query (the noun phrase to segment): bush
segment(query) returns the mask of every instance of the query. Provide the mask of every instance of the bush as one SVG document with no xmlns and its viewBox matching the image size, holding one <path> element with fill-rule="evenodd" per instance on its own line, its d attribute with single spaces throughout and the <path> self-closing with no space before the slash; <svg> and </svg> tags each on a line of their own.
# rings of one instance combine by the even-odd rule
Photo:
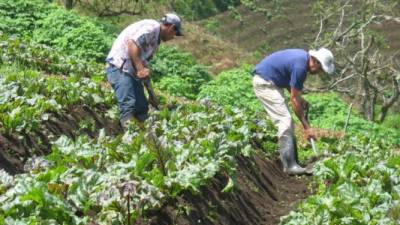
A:
<svg viewBox="0 0 400 225">
<path fill-rule="evenodd" d="M 0 29 L 1 31 L 10 35 L 24 36 L 26 35 L 30 36 L 36 25 L 36 21 L 44 18 L 53 10 L 57 8 L 57 6 L 52 4 L 46 3 L 41 0 L 33 0 L 29 1 L 23 0 L 2 0 L 0 3 Z"/>
<path fill-rule="evenodd" d="M 183 96 L 192 99 L 194 99 L 199 92 L 201 86 L 211 80 L 211 77 L 206 67 L 202 65 L 197 64 L 194 58 L 191 54 L 179 52 L 177 48 L 165 46 L 161 46 L 159 51 L 156 55 L 151 64 L 153 79 L 158 87 L 162 90 L 168 91 L 171 94 L 177 96 Z"/>
<path fill-rule="evenodd" d="M 196 97 L 192 90 L 192 85 L 187 81 L 181 77 L 177 76 L 166 76 L 168 77 L 164 77 L 159 80 L 156 85 L 159 89 L 172 93 L 177 96 L 184 96 L 190 99 L 195 99 Z"/>
<path fill-rule="evenodd" d="M 237 5 L 241 1 L 237 0 L 223 0 L 225 1 L 217 0 L 177 0 L 179 1 L 174 1 L 173 6 L 174 10 L 175 10 L 180 14 L 187 18 L 193 20 L 202 19 L 216 14 L 219 12 L 227 10 L 229 6 Z"/>
<path fill-rule="evenodd" d="M 309 116 L 312 126 L 326 128 L 337 130 L 343 130 L 346 124 L 349 107 L 336 93 L 329 93 L 325 94 L 314 94 L 306 95 L 305 97 L 311 104 Z M 351 113 L 348 125 L 348 131 L 351 135 L 362 134 L 373 139 L 385 139 L 394 144 L 400 145 L 400 134 L 394 127 L 388 127 L 387 124 L 383 125 L 372 122 L 365 119 L 358 112 L 353 109 Z"/>
<path fill-rule="evenodd" d="M 220 104 L 229 106 L 233 106 L 241 108 L 244 108 L 248 111 L 252 112 L 256 112 L 263 111 L 262 105 L 254 94 L 252 86 L 252 77 L 251 73 L 252 67 L 247 65 L 240 68 L 227 71 L 220 73 L 217 78 L 201 88 L 201 90 L 198 96 L 199 99 L 204 98 L 209 98 L 213 101 Z"/>
<path fill-rule="evenodd" d="M 37 22 L 38 27 L 33 34 L 34 41 L 52 46 L 60 50 L 77 57 L 91 59 L 95 59 L 98 61 L 103 61 L 112 44 L 112 35 L 105 33 L 102 27 L 87 18 L 78 16 L 76 13 L 62 9 L 58 9 L 47 15 L 49 16 Z"/>
</svg>

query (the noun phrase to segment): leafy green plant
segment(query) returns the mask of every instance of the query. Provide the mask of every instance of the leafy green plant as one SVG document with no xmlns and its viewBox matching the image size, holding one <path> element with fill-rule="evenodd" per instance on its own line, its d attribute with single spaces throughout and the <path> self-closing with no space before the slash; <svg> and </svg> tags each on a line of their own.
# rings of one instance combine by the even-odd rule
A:
<svg viewBox="0 0 400 225">
<path fill-rule="evenodd" d="M 103 73 L 104 65 L 96 62 L 93 60 L 85 60 L 64 54 L 46 45 L 40 44 L 30 41 L 31 39 L 10 37 L 4 34 L 0 34 L 0 61 L 2 64 L 17 65 L 24 68 L 31 69 L 31 68 L 41 70 L 49 74 L 68 75 L 76 75 L 88 77 L 100 76 L 104 77 Z"/>
<path fill-rule="evenodd" d="M 193 56 L 187 53 L 180 52 L 177 48 L 165 47 L 161 46 L 159 51 L 151 62 L 152 74 L 153 80 L 156 82 L 156 86 L 163 90 L 167 91 L 171 94 L 177 96 L 183 96 L 189 98 L 194 99 L 199 91 L 201 86 L 211 80 L 211 76 L 205 66 L 197 64 Z"/>
<path fill-rule="evenodd" d="M 115 103 L 114 97 L 111 91 L 105 88 L 99 83 L 93 82 L 88 78 L 72 76 L 66 79 L 61 77 L 53 76 L 46 76 L 36 71 L 31 70 L 21 71 L 10 70 L 3 67 L 1 71 L 0 80 L 0 89 L 3 93 L 0 98 L 0 124 L 2 124 L 2 132 L 9 134 L 13 132 L 28 132 L 39 129 L 41 121 L 48 119 L 48 113 L 61 113 L 70 106 L 82 104 L 83 105 L 94 106 L 100 104 L 110 106 Z"/>
<path fill-rule="evenodd" d="M 261 104 L 255 95 L 252 86 L 252 66 L 247 65 L 240 68 L 227 71 L 223 72 L 218 75 L 216 79 L 201 87 L 201 90 L 198 96 L 198 99 L 207 98 L 219 104 L 230 106 L 234 106 L 239 108 L 243 108 L 251 112 L 259 112 L 264 111 Z"/>
<path fill-rule="evenodd" d="M 317 164 L 315 174 L 315 182 L 319 185 L 318 192 L 300 205 L 298 212 L 292 212 L 287 216 L 282 219 L 281 224 L 381 224 L 397 224 L 399 217 L 391 212 L 399 208 L 400 201 L 399 194 L 400 180 L 399 165 L 395 155 L 391 150 L 391 145 L 384 140 L 373 140 L 360 136 L 343 141 L 338 147 L 340 153 L 335 156 L 324 160 Z"/>
<path fill-rule="evenodd" d="M 314 183 L 318 188 L 316 194 L 302 203 L 297 211 L 282 218 L 281 224 L 382 224 L 397 224 L 399 217 L 393 211 L 398 209 L 400 203 L 399 194 L 400 188 L 398 154 L 395 150 L 399 145 L 399 133 L 392 127 L 388 127 L 365 120 L 358 112 L 352 109 L 346 137 L 324 146 L 324 150 L 330 157 L 318 163 L 315 167 Z M 348 118 L 349 108 L 334 92 L 322 95 L 307 95 L 306 99 L 311 103 L 310 116 L 313 126 L 343 130 Z"/>
<path fill-rule="evenodd" d="M 273 139 L 270 128 L 255 122 L 254 117 L 244 114 L 241 110 L 219 107 L 211 104 L 201 105 L 188 103 L 180 106 L 174 111 L 163 110 L 152 114 L 146 124 L 148 132 L 140 131 L 137 127 L 131 126 L 128 131 L 118 137 L 107 137 L 102 130 L 97 139 L 92 140 L 85 136 L 81 136 L 74 141 L 64 136 L 53 143 L 53 152 L 46 158 L 48 167 L 39 167 L 28 173 L 12 177 L 0 170 L 0 184 L 0 209 L 3 213 L 6 222 L 58 221 L 63 220 L 71 224 L 87 224 L 96 214 L 96 222 L 103 224 L 126 224 L 128 220 L 134 223 L 146 210 L 157 209 L 167 198 L 176 196 L 185 190 L 196 192 L 222 169 L 232 175 L 235 171 L 235 157 L 240 154 L 251 156 L 255 151 L 252 146 L 254 141 L 258 141 L 262 144 Z M 231 189 L 234 184 L 230 182 L 224 190 Z M 24 205 L 23 210 L 18 210 Z"/>
<path fill-rule="evenodd" d="M 216 33 L 220 26 L 220 24 L 218 20 L 214 19 L 207 19 L 202 22 L 203 26 L 210 32 L 212 33 Z"/>
<path fill-rule="evenodd" d="M 310 120 L 315 127 L 328 128 L 334 130 L 343 131 L 347 122 L 347 119 L 349 111 L 349 107 L 336 93 L 328 93 L 324 94 L 306 95 L 305 98 L 309 101 L 311 105 L 309 114 Z M 387 126 L 382 125 L 365 120 L 354 108 L 350 113 L 350 117 L 347 125 L 348 127 L 347 132 L 351 134 L 351 135 L 364 134 L 374 139 L 378 139 L 380 138 L 389 140 L 394 144 L 400 145 L 400 134 L 393 126 L 388 128 Z"/>
<path fill-rule="evenodd" d="M 27 36 L 31 36 L 31 32 L 35 29 L 36 23 L 37 21 L 46 17 L 51 11 L 56 9 L 58 6 L 49 3 L 42 0 L 34 0 L 30 1 L 20 0 L 2 0 L 0 3 L 0 30 L 5 33 L 10 35 Z"/>
<path fill-rule="evenodd" d="M 105 32 L 103 28 L 98 24 L 94 23 L 91 19 L 79 16 L 72 11 L 68 11 L 64 9 L 57 9 L 59 10 L 54 10 L 46 17 L 36 22 L 36 28 L 33 33 L 33 40 L 53 47 L 67 54 L 70 54 L 79 58 L 90 59 L 94 59 L 98 61 L 104 61 L 107 53 L 111 46 L 113 39 L 113 35 Z"/>
<path fill-rule="evenodd" d="M 214 15 L 218 12 L 224 11 L 230 6 L 236 5 L 241 1 L 237 0 L 196 0 L 198 1 L 192 0 L 178 0 L 170 3 L 172 4 L 175 11 L 182 15 L 186 18 L 192 20 L 196 20 L 206 18 L 210 16 Z"/>
</svg>

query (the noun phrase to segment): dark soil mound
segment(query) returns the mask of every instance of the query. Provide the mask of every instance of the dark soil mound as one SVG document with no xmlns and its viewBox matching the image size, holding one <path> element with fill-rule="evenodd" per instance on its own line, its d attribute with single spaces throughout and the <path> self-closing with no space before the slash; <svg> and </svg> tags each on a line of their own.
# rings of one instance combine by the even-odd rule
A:
<svg viewBox="0 0 400 225">
<path fill-rule="evenodd" d="M 111 121 L 104 116 L 107 109 L 103 107 L 92 109 L 86 106 L 75 106 L 67 110 L 66 114 L 50 114 L 49 119 L 43 122 L 38 130 L 28 133 L 17 133 L 10 135 L 0 134 L 0 167 L 12 174 L 22 172 L 25 161 L 31 157 L 48 154 L 51 150 L 51 145 L 48 136 L 53 136 L 55 139 L 61 135 L 65 135 L 71 138 L 74 138 L 81 134 L 85 133 L 92 137 L 95 137 L 100 129 L 104 128 L 107 134 L 115 134 L 121 132 L 119 124 Z M 80 125 L 82 121 L 89 121 L 89 123 L 93 123 L 94 129 L 86 128 L 82 129 Z"/>
<path fill-rule="evenodd" d="M 242 157 L 238 157 L 237 178 L 234 191 L 230 193 L 222 193 L 221 191 L 227 183 L 228 179 L 227 175 L 221 174 L 214 178 L 208 186 L 202 188 L 200 195 L 194 195 L 190 193 L 185 193 L 174 201 L 166 205 L 160 210 L 151 215 L 151 221 L 141 224 L 164 225 L 187 225 L 191 224 L 212 225 L 260 225 L 279 224 L 281 216 L 286 215 L 295 208 L 298 202 L 311 194 L 307 187 L 309 181 L 308 177 L 299 177 L 289 176 L 283 173 L 281 164 L 277 156 L 270 161 L 260 153 L 253 159 Z"/>
</svg>

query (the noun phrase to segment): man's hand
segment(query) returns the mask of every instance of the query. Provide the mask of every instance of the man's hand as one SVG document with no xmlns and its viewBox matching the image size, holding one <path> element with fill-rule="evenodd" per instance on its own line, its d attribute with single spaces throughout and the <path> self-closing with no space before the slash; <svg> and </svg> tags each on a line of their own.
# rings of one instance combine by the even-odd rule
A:
<svg viewBox="0 0 400 225">
<path fill-rule="evenodd" d="M 304 129 L 304 134 L 307 140 L 313 139 L 316 140 L 316 133 L 314 129 L 313 128 L 309 128 L 305 130 Z"/>
<path fill-rule="evenodd" d="M 151 72 L 149 68 L 143 67 L 137 71 L 137 77 L 140 79 L 145 79 L 149 77 L 150 76 L 150 72 Z"/>
</svg>

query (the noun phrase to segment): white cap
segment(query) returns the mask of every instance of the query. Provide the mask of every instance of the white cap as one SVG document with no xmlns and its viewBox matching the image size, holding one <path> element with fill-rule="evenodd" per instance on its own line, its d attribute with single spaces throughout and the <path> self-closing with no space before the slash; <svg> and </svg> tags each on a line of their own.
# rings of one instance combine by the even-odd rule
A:
<svg viewBox="0 0 400 225">
<path fill-rule="evenodd" d="M 334 58 L 332 53 L 331 51 L 323 47 L 318 50 L 309 50 L 309 54 L 318 60 L 322 66 L 322 68 L 325 72 L 329 74 L 333 74 L 335 70 L 334 62 Z"/>
<path fill-rule="evenodd" d="M 183 36 L 182 32 L 182 28 L 181 25 L 182 21 L 181 21 L 180 17 L 175 14 L 171 13 L 168 13 L 163 16 L 161 20 L 162 23 L 174 24 L 177 32 L 176 36 Z"/>
</svg>

